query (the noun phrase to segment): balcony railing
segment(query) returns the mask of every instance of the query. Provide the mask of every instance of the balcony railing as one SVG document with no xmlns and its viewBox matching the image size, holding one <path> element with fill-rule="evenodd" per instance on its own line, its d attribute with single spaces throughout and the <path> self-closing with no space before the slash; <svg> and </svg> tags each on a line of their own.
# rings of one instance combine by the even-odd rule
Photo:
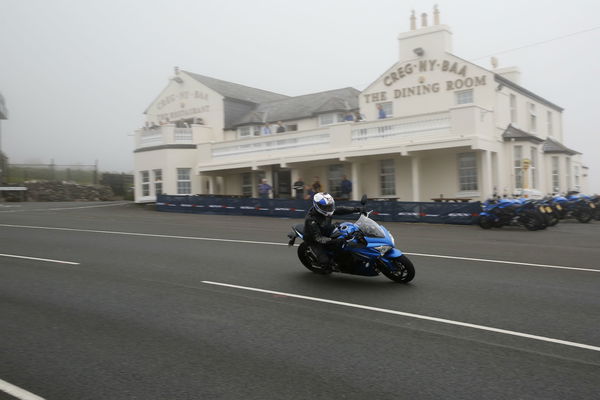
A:
<svg viewBox="0 0 600 400">
<path fill-rule="evenodd" d="M 255 153 L 259 153 L 289 149 L 297 149 L 328 144 L 330 140 L 330 134 L 322 130 L 318 130 L 320 131 L 307 133 L 299 132 L 289 133 L 279 136 L 242 139 L 237 144 L 233 145 L 226 143 L 215 144 L 211 152 L 213 158 L 223 157 Z"/>
<path fill-rule="evenodd" d="M 137 131 L 138 139 L 137 146 L 138 148 L 155 146 L 159 146 L 165 144 L 191 144 L 195 143 L 193 129 L 191 128 L 176 128 L 173 126 L 162 126 L 151 129 L 144 129 Z"/>
<path fill-rule="evenodd" d="M 355 142 L 365 141 L 373 139 L 395 138 L 399 139 L 406 138 L 413 134 L 419 134 L 418 138 L 421 139 L 428 133 L 436 135 L 440 133 L 449 133 L 451 126 L 450 113 L 441 113 L 439 114 L 433 114 L 424 119 L 420 119 L 411 121 L 391 121 L 387 124 L 383 123 L 379 123 L 375 126 L 369 126 L 352 129 L 352 141 Z"/>
</svg>

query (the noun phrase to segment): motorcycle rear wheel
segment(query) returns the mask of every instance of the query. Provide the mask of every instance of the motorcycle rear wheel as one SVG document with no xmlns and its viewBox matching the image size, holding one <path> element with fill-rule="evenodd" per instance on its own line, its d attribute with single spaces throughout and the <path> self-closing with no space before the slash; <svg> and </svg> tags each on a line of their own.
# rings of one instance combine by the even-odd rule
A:
<svg viewBox="0 0 600 400">
<path fill-rule="evenodd" d="M 315 257 L 310 250 L 310 248 L 306 242 L 302 242 L 298 248 L 298 257 L 303 265 L 312 272 L 317 274 L 326 275 L 331 274 L 332 270 L 327 270 L 316 266 L 317 262 Z"/>
<path fill-rule="evenodd" d="M 589 223 L 592 218 L 592 211 L 590 210 L 582 209 L 584 210 L 579 210 L 579 211 L 575 216 L 577 220 L 581 223 Z"/>
<path fill-rule="evenodd" d="M 391 280 L 395 282 L 403 283 L 407 283 L 414 279 L 415 275 L 415 271 L 414 266 L 410 260 L 404 255 L 400 256 L 391 260 L 394 264 L 396 270 L 392 271 L 383 261 L 379 261 L 379 265 L 378 268 L 381 273 Z"/>
<path fill-rule="evenodd" d="M 494 222 L 490 217 L 486 216 L 481 216 L 478 223 L 481 228 L 486 229 L 491 229 L 494 224 Z"/>
</svg>

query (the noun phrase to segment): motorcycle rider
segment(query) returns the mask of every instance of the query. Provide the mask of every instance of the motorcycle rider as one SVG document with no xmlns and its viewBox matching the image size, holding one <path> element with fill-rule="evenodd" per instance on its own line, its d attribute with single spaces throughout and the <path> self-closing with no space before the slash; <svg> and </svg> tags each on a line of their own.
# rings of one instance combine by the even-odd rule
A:
<svg viewBox="0 0 600 400">
<path fill-rule="evenodd" d="M 345 241 L 341 238 L 331 238 L 330 236 L 336 227 L 332 224 L 332 215 L 343 215 L 360 212 L 362 208 L 356 207 L 347 207 L 341 206 L 336 208 L 334 199 L 329 193 L 319 192 L 314 195 L 313 200 L 313 205 L 305 217 L 304 234 L 304 241 L 308 244 L 315 255 L 321 268 L 330 269 L 330 258 L 327 252 L 333 250 L 334 252 L 340 248 Z"/>
</svg>

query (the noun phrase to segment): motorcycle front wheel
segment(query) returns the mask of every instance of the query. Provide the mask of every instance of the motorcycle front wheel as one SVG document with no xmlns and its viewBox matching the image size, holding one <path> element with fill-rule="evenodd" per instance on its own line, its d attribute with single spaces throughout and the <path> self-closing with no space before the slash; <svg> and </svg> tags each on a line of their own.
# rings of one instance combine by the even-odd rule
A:
<svg viewBox="0 0 600 400">
<path fill-rule="evenodd" d="M 313 254 L 306 242 L 302 242 L 298 248 L 298 257 L 303 265 L 312 272 L 317 274 L 326 275 L 331 274 L 332 270 L 326 270 L 314 265 L 318 263 L 317 262 L 316 258 Z"/>
<path fill-rule="evenodd" d="M 379 263 L 379 271 L 387 277 L 393 281 L 401 283 L 407 283 L 414 279 L 415 275 L 415 271 L 414 266 L 410 260 L 404 255 L 401 256 L 390 260 L 390 261 L 394 266 L 394 270 L 391 270 L 387 265 L 387 264 L 380 260 Z"/>
</svg>

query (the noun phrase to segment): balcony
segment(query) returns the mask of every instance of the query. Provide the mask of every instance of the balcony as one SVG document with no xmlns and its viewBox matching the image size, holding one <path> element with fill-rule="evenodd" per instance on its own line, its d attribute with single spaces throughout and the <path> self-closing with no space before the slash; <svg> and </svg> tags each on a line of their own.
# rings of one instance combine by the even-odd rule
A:
<svg viewBox="0 0 600 400">
<path fill-rule="evenodd" d="M 194 126 L 189 128 L 178 128 L 173 125 L 163 125 L 152 129 L 146 128 L 135 131 L 135 149 L 174 144 L 193 144 L 197 143 L 197 135 L 195 132 Z"/>
</svg>

